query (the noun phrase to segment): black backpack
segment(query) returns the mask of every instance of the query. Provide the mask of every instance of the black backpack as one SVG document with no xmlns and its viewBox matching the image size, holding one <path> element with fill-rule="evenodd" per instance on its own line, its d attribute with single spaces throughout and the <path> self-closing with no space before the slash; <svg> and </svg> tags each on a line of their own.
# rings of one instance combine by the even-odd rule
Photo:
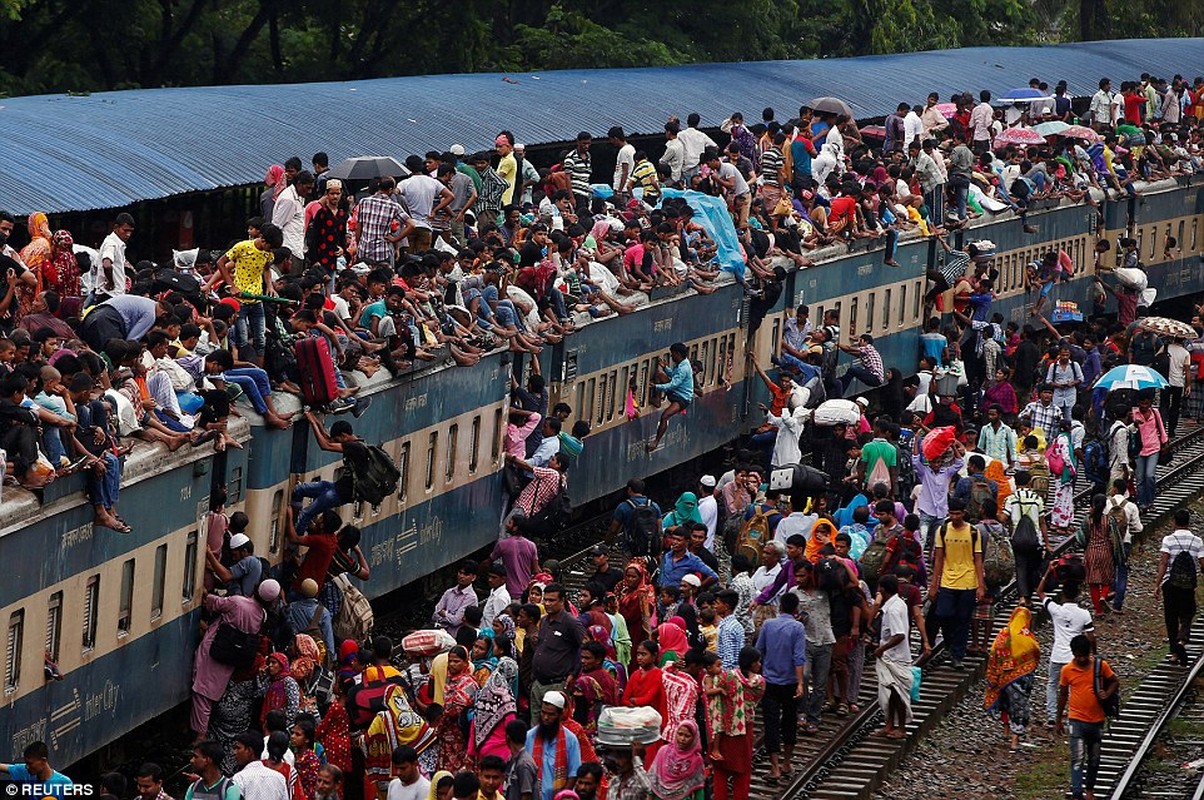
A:
<svg viewBox="0 0 1204 800">
<path fill-rule="evenodd" d="M 375 507 L 396 490 L 400 477 L 400 471 L 385 451 L 380 446 L 366 445 L 367 455 L 365 463 L 357 470 L 352 466 L 352 479 L 353 493 L 356 499 L 365 501 Z"/>
<path fill-rule="evenodd" d="M 1197 565 L 1189 550 L 1181 550 L 1171 562 L 1166 585 L 1179 589 L 1194 591 L 1197 585 Z"/>
<path fill-rule="evenodd" d="M 824 558 L 819 561 L 816 569 L 817 575 L 817 582 L 820 589 L 826 592 L 835 593 L 842 591 L 848 583 L 848 574 L 843 564 L 832 558 Z"/>
<path fill-rule="evenodd" d="M 1120 713 L 1120 692 L 1119 687 L 1107 698 L 1102 698 L 1103 685 L 1101 673 L 1101 667 L 1102 659 L 1098 657 L 1093 657 L 1093 691 L 1104 713 L 1106 718 L 1117 718 Z"/>
<path fill-rule="evenodd" d="M 642 503 L 636 503 L 634 498 L 629 498 L 625 501 L 631 508 L 625 528 L 626 544 L 625 548 L 632 556 L 645 556 L 650 555 L 652 544 L 656 537 L 660 518 L 650 499 Z"/>
<path fill-rule="evenodd" d="M 1012 550 L 1016 552 L 1030 553 L 1040 551 L 1041 547 L 1041 542 L 1039 530 L 1029 514 L 1025 512 L 1027 506 L 1036 505 L 1031 502 L 1024 502 L 1017 492 L 1017 504 L 1021 506 L 1022 517 L 1016 524 L 1011 536 Z"/>
<path fill-rule="evenodd" d="M 223 622 L 218 628 L 210 645 L 210 656 L 218 663 L 238 669 L 246 669 L 252 666 L 259 652 L 260 634 L 247 632 Z"/>
</svg>

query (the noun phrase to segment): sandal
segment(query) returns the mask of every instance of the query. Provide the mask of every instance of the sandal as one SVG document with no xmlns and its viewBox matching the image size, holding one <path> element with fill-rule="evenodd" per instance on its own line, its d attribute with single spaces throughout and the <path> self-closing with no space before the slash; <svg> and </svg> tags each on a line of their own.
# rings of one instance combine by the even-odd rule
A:
<svg viewBox="0 0 1204 800">
<path fill-rule="evenodd" d="M 836 708 L 835 712 L 838 716 L 843 717 L 848 716 L 850 710 L 848 704 L 841 702 Z"/>
</svg>

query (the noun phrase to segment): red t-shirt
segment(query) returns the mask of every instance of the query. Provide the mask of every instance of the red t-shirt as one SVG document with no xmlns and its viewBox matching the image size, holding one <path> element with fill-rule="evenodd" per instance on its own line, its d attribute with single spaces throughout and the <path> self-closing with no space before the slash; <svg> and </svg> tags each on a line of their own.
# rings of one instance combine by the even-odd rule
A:
<svg viewBox="0 0 1204 800">
<path fill-rule="evenodd" d="M 337 548 L 337 537 L 333 534 L 309 534 L 304 537 L 304 542 L 308 549 L 305 558 L 299 567 L 293 586 L 295 590 L 299 591 L 302 582 L 307 578 L 313 578 L 320 588 L 325 583 L 330 565 Z"/>
<path fill-rule="evenodd" d="M 831 212 L 830 217 L 831 221 L 846 220 L 851 223 L 855 220 L 856 199 L 848 196 L 841 196 L 831 199 Z"/>
<path fill-rule="evenodd" d="M 1143 108 L 1146 104 L 1146 98 L 1135 94 L 1124 95 L 1124 116 L 1127 121 L 1139 126 L 1142 121 L 1142 112 Z"/>
</svg>

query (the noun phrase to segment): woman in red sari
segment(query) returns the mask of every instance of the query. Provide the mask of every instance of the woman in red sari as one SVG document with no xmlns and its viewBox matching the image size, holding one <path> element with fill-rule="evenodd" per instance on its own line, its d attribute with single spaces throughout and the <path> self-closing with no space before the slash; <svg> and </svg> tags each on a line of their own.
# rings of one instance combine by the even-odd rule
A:
<svg viewBox="0 0 1204 800">
<path fill-rule="evenodd" d="M 350 744 L 350 722 L 344 703 L 347 690 L 352 683 L 349 679 L 339 678 L 336 682 L 335 694 L 331 703 L 322 718 L 315 731 L 315 737 L 322 745 L 326 761 L 342 770 L 346 774 L 350 774 L 352 767 Z"/>
<path fill-rule="evenodd" d="M 443 713 L 437 725 L 438 751 L 437 770 L 457 771 L 464 766 L 467 755 L 467 739 L 460 719 L 473 705 L 479 686 L 473 676 L 467 650 L 462 646 L 456 646 L 448 653 L 447 680 L 444 691 Z"/>
<path fill-rule="evenodd" d="M 630 561 L 626 568 L 624 581 L 616 587 L 619 597 L 618 606 L 619 612 L 626 622 L 631 641 L 636 644 L 650 638 L 655 622 L 655 589 L 648 577 L 646 564 L 643 559 L 635 558 Z M 634 669 L 634 661 L 628 665 L 629 672 Z"/>
<path fill-rule="evenodd" d="M 81 285 L 79 265 L 76 259 L 73 247 L 74 243 L 72 235 L 68 230 L 59 230 L 52 236 L 52 250 L 50 258 L 51 264 L 43 269 L 43 288 L 57 292 L 61 298 L 81 297 Z"/>
</svg>

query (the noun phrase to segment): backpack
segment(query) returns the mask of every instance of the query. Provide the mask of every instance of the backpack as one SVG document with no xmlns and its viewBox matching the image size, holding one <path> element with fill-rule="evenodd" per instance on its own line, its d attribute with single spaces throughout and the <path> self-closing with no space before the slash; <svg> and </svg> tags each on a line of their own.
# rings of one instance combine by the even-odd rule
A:
<svg viewBox="0 0 1204 800">
<path fill-rule="evenodd" d="M 572 514 L 572 505 L 566 484 L 562 478 L 559 482 L 557 491 L 547 502 L 529 521 L 529 525 L 535 530 L 547 535 L 554 533 L 560 529 Z"/>
<path fill-rule="evenodd" d="M 1048 498 L 1049 492 L 1051 475 L 1049 466 L 1042 461 L 1038 460 L 1028 467 L 1030 478 L 1029 488 L 1041 498 L 1044 499 Z"/>
<path fill-rule="evenodd" d="M 802 386 L 809 391 L 808 399 L 803 406 L 808 409 L 814 409 L 827 400 L 826 388 L 823 379 L 822 372 L 807 380 Z"/>
<path fill-rule="evenodd" d="M 1194 591 L 1197 584 L 1197 565 L 1189 550 L 1181 550 L 1171 562 L 1167 579 L 1167 585 L 1174 588 Z"/>
<path fill-rule="evenodd" d="M 338 590 L 342 592 L 343 601 L 332 625 L 336 641 L 351 639 L 357 642 L 365 642 L 372 633 L 374 622 L 374 614 L 371 604 L 363 593 L 343 574 L 332 579 Z"/>
<path fill-rule="evenodd" d="M 1117 718 L 1120 713 L 1120 692 L 1119 687 L 1107 698 L 1101 697 L 1103 689 L 1101 671 L 1102 658 L 1093 657 L 1093 691 L 1104 713 L 1106 718 Z"/>
<path fill-rule="evenodd" d="M 866 548 L 858 561 L 861 575 L 869 585 L 875 584 L 882 574 L 890 553 L 887 540 L 876 536 Z"/>
<path fill-rule="evenodd" d="M 1110 474 L 1108 453 L 1104 442 L 1098 439 L 1091 439 L 1084 447 L 1083 461 L 1085 473 L 1089 481 L 1098 486 L 1106 485 Z"/>
<path fill-rule="evenodd" d="M 970 475 L 969 479 L 971 483 L 970 493 L 966 508 L 966 516 L 972 523 L 981 520 L 981 514 L 984 504 L 995 501 L 995 497 L 991 491 L 990 485 L 985 477 L 981 475 Z"/>
<path fill-rule="evenodd" d="M 259 652 L 260 634 L 247 632 L 223 622 L 218 628 L 211 642 L 209 654 L 218 663 L 238 669 L 247 669 L 253 665 Z"/>
<path fill-rule="evenodd" d="M 626 549 L 632 556 L 647 556 L 656 537 L 660 520 L 659 516 L 649 500 L 645 499 L 645 503 L 638 503 L 632 498 L 628 498 L 625 502 L 630 506 L 630 510 L 625 527 Z"/>
<path fill-rule="evenodd" d="M 985 522 L 976 527 L 976 532 L 980 534 L 982 539 L 984 578 L 987 586 L 996 589 L 1008 584 L 1015 575 L 1015 559 L 1010 542 L 1003 534 L 1002 524 L 992 520 L 993 524 Z M 988 524 L 993 530 L 987 531 Z"/>
<path fill-rule="evenodd" d="M 400 471 L 388 455 L 380 446 L 366 445 L 367 455 L 366 462 L 357 469 L 348 461 L 348 465 L 351 469 L 353 495 L 356 499 L 365 501 L 375 507 L 396 490 L 400 477 Z"/>
<path fill-rule="evenodd" d="M 1050 442 L 1047 448 L 1046 455 L 1046 461 L 1051 475 L 1056 475 L 1061 476 L 1065 469 L 1066 464 L 1060 450 L 1056 447 L 1054 442 Z"/>
<path fill-rule="evenodd" d="M 897 457 L 896 461 L 897 467 L 898 493 L 899 497 L 910 497 L 917 480 L 914 465 L 911 458 L 911 454 L 902 444 L 896 444 Z"/>
<path fill-rule="evenodd" d="M 1038 528 L 1028 513 L 1026 513 L 1026 508 L 1036 504 L 1032 501 L 1026 502 L 1018 492 L 1016 495 L 1018 504 L 1023 515 L 1015 525 L 1011 537 L 1011 546 L 1013 553 L 1018 552 L 1031 553 L 1041 551 L 1041 540 Z"/>
<path fill-rule="evenodd" d="M 754 563 L 758 562 L 763 544 L 773 536 L 770 528 L 769 513 L 764 506 L 756 506 L 753 516 L 744 522 L 737 539 L 736 553 L 741 553 L 747 557 Z"/>
<path fill-rule="evenodd" d="M 822 558 L 816 566 L 817 582 L 820 589 L 826 592 L 835 593 L 842 591 L 847 584 L 848 574 L 842 563 L 832 558 Z"/>
</svg>

